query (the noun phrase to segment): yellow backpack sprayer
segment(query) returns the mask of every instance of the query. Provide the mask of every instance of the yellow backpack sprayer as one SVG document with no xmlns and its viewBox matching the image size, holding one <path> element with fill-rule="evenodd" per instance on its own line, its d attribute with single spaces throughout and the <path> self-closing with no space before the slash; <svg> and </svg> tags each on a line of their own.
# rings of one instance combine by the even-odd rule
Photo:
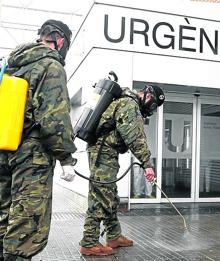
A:
<svg viewBox="0 0 220 261">
<path fill-rule="evenodd" d="M 4 73 L 6 69 L 6 62 L 4 59 L 1 64 L 0 79 L 0 150 L 6 150 L 13 151 L 17 150 L 21 140 L 23 128 L 24 120 L 24 114 L 27 96 L 28 89 L 28 85 L 27 81 L 23 79 L 18 77 L 12 76 L 6 73 Z"/>
</svg>

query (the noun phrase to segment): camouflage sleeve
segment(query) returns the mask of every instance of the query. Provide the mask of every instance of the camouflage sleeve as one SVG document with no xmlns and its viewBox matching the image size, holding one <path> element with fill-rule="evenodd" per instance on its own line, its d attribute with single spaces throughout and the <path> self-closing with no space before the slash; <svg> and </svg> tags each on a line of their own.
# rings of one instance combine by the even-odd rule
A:
<svg viewBox="0 0 220 261">
<path fill-rule="evenodd" d="M 33 97 L 34 105 L 34 115 L 36 123 L 40 125 L 40 137 L 50 152 L 54 155 L 56 159 L 60 161 L 61 165 L 70 164 L 73 160 L 71 154 L 75 152 L 76 148 L 73 141 L 73 133 L 70 116 L 70 102 L 67 88 L 66 83 L 66 74 L 63 68 L 60 64 L 55 61 L 50 64 L 47 69 L 43 77 L 38 85 Z"/>
<path fill-rule="evenodd" d="M 0 169 L 2 165 L 3 166 L 8 164 L 7 152 L 2 150 L 0 150 Z"/>
<path fill-rule="evenodd" d="M 146 135 L 144 129 L 143 119 L 140 112 L 138 104 L 132 99 L 127 97 L 122 99 L 118 105 L 118 109 L 116 111 L 115 117 L 116 119 L 117 129 L 119 132 L 125 143 L 137 159 L 140 161 L 144 168 L 150 167 L 151 166 L 150 162 L 150 158 L 151 154 L 148 147 Z"/>
</svg>

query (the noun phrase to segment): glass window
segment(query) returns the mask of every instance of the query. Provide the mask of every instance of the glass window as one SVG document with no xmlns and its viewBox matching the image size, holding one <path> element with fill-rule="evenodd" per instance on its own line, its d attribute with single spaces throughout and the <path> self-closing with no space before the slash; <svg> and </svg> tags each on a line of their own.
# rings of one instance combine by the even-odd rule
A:
<svg viewBox="0 0 220 261">
<path fill-rule="evenodd" d="M 199 197 L 220 197 L 220 137 L 220 105 L 206 104 L 201 104 L 201 121 L 200 152 L 200 170 Z"/>
<path fill-rule="evenodd" d="M 152 186 L 152 184 L 148 182 L 143 174 L 144 170 L 135 164 L 131 171 L 131 198 L 156 198 L 156 186 Z M 156 163 L 157 143 L 156 145 L 157 137 L 157 113 L 154 113 L 150 118 L 149 123 L 145 125 L 145 130 L 147 138 L 149 148 L 151 152 L 151 162 L 155 169 L 156 171 Z M 133 162 L 138 160 L 133 156 L 132 155 L 132 160 Z"/>
<path fill-rule="evenodd" d="M 164 119 L 162 163 L 162 190 L 166 193 L 168 197 L 175 198 L 184 198 L 191 197 L 191 177 L 192 155 L 192 122 L 193 104 L 184 102 L 173 102 L 169 101 L 164 103 Z M 164 197 L 163 193 L 161 196 Z"/>
</svg>

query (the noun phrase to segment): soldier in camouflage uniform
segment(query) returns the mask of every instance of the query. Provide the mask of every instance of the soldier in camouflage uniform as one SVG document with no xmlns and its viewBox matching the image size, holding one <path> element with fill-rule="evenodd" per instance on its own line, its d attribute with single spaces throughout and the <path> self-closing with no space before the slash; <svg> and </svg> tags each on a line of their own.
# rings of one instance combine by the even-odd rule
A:
<svg viewBox="0 0 220 261">
<path fill-rule="evenodd" d="M 73 135 L 71 122 L 69 113 L 70 109 L 70 103 L 66 83 L 66 74 L 63 67 L 66 54 L 70 44 L 71 32 L 67 25 L 59 21 L 53 20 L 49 20 L 44 23 L 39 31 L 40 37 L 37 43 L 30 43 L 22 45 L 15 49 L 10 55 L 8 62 L 9 69 L 14 72 L 14 75 L 20 76 L 28 81 L 29 85 L 29 91 L 26 108 L 22 141 L 17 151 L 0 151 L 0 260 L 9 261 L 15 261 L 31 260 L 31 257 L 40 252 L 47 244 L 51 218 L 52 192 L 52 186 L 55 163 L 55 160 L 59 160 L 62 165 L 67 167 L 73 165 L 75 161 L 71 154 L 75 152 L 76 148 L 73 142 Z"/>
<path fill-rule="evenodd" d="M 151 166 L 150 161 L 151 154 L 148 148 L 146 136 L 144 130 L 144 125 L 143 116 L 149 115 L 159 106 L 164 102 L 164 96 L 163 91 L 159 88 L 149 86 L 154 89 L 149 92 L 145 90 L 136 93 L 127 88 L 123 90 L 121 98 L 117 99 L 111 103 L 102 116 L 97 129 L 97 133 L 103 124 L 114 118 L 117 127 L 108 134 L 99 137 L 96 143 L 88 146 L 89 161 L 91 174 L 91 178 L 100 181 L 111 181 L 116 179 L 120 167 L 118 161 L 119 153 L 124 153 L 130 150 L 141 163 L 145 170 L 145 176 L 149 181 L 153 181 L 155 177 L 154 171 Z M 106 185 L 102 185 L 90 182 L 89 189 L 87 214 L 84 225 L 83 237 L 80 243 L 81 247 L 80 250 L 83 255 L 108 255 L 113 253 L 113 248 L 124 246 L 133 246 L 133 241 L 122 235 L 121 227 L 117 216 L 117 212 L 119 204 L 119 197 L 117 193 L 117 187 L 116 183 Z M 105 228 L 106 236 L 107 246 L 103 246 L 99 243 L 100 231 L 100 224 L 102 220 Z M 153 92 L 156 100 L 155 103 L 152 102 Z"/>
</svg>

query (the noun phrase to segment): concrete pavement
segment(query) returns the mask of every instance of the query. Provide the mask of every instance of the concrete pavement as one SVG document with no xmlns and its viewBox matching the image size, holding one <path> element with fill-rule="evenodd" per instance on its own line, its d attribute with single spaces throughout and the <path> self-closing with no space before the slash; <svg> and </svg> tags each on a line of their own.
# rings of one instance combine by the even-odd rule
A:
<svg viewBox="0 0 220 261">
<path fill-rule="evenodd" d="M 119 216 L 124 234 L 134 240 L 134 246 L 127 248 L 120 248 L 115 250 L 115 254 L 107 257 L 89 257 L 81 256 L 79 252 L 79 242 L 82 235 L 86 206 L 75 193 L 60 186 L 55 183 L 54 190 L 53 209 L 51 230 L 48 244 L 44 251 L 33 258 L 33 261 L 77 261 L 81 260 L 92 261 L 171 261 L 220 261 L 220 203 L 180 204 L 175 204 L 184 216 L 186 220 L 188 229 L 184 229 L 182 218 L 179 216 L 169 204 L 156 204 L 134 205 L 130 212 L 119 212 Z M 101 243 L 105 242 L 104 238 L 100 238 Z"/>
</svg>

